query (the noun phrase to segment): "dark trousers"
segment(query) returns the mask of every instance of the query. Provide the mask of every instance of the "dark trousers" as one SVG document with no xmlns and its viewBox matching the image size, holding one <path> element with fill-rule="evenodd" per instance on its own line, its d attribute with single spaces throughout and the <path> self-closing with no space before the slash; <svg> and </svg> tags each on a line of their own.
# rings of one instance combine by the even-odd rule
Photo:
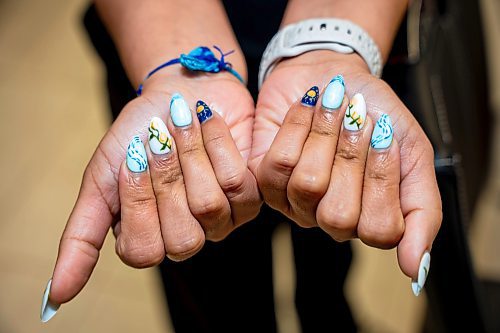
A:
<svg viewBox="0 0 500 333">
<path fill-rule="evenodd" d="M 343 293 L 344 282 L 350 265 L 352 255 L 350 243 L 337 243 L 319 229 L 302 229 L 278 213 L 265 206 L 257 218 L 238 229 L 221 242 L 207 242 L 205 246 L 196 256 L 183 262 L 173 262 L 167 259 L 159 267 L 175 332 L 276 332 L 273 292 L 271 236 L 278 223 L 290 223 L 296 270 L 296 289 L 295 302 L 303 332 L 321 332 L 325 331 L 352 332 L 356 330 L 350 310 Z M 255 98 L 257 94 L 256 76 L 261 55 L 268 41 L 277 30 L 286 1 L 268 1 L 267 6 L 261 1 L 239 1 L 241 9 L 226 2 L 228 13 L 246 58 L 249 69 L 249 89 Z M 110 108 L 115 119 L 126 103 L 136 96 L 126 76 L 113 43 L 92 6 L 85 15 L 84 22 L 90 38 L 106 67 Z M 248 11 L 267 12 L 266 6 L 275 8 L 267 18 L 267 25 L 250 26 L 243 20 L 251 16 Z"/>
</svg>

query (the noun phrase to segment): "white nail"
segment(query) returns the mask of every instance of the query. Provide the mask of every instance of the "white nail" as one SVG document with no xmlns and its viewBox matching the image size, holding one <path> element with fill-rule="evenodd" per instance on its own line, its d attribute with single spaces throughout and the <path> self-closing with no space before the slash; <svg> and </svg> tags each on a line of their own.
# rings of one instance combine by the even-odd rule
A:
<svg viewBox="0 0 500 333">
<path fill-rule="evenodd" d="M 412 280 L 412 289 L 415 296 L 419 296 L 424 286 L 429 272 L 430 266 L 431 257 L 429 252 L 426 251 L 423 255 L 420 262 L 417 281 Z"/>
<path fill-rule="evenodd" d="M 344 119 L 344 127 L 348 130 L 352 131 L 356 131 L 362 129 L 366 119 L 366 105 L 365 100 L 362 94 L 357 93 L 351 99 L 346 111 Z"/>
<path fill-rule="evenodd" d="M 50 301 L 49 298 L 52 280 L 53 279 L 50 279 L 46 287 L 42 300 L 40 316 L 41 321 L 45 323 L 46 322 L 50 320 L 57 312 L 60 306 L 59 304 L 56 304 Z"/>
<path fill-rule="evenodd" d="M 170 152 L 172 147 L 172 137 L 163 121 L 157 117 L 152 117 L 149 128 L 149 144 L 152 152 L 157 155 L 165 154 Z"/>
</svg>

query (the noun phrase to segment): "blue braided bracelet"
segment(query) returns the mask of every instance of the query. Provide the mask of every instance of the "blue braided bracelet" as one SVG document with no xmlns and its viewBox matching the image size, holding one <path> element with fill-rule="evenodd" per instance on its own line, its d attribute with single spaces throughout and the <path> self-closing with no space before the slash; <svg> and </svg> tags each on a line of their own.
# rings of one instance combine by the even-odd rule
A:
<svg viewBox="0 0 500 333">
<path fill-rule="evenodd" d="M 231 63 L 225 62 L 224 57 L 232 54 L 234 50 L 224 54 L 219 47 L 215 46 L 214 47 L 221 55 L 220 59 L 217 59 L 212 51 L 207 47 L 202 46 L 196 48 L 187 54 L 181 54 L 179 58 L 174 59 L 162 64 L 147 74 L 147 75 L 139 86 L 136 92 L 139 97 L 142 92 L 144 82 L 159 70 L 168 66 L 179 63 L 190 71 L 199 71 L 217 73 L 224 70 L 230 73 L 243 83 L 245 83 L 242 77 L 233 69 Z"/>
</svg>

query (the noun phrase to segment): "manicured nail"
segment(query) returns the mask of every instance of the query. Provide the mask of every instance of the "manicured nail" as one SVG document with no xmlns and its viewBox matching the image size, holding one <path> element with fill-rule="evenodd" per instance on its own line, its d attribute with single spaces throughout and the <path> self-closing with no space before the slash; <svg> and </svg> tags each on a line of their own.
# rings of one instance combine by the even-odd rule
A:
<svg viewBox="0 0 500 333">
<path fill-rule="evenodd" d="M 426 251 L 423 255 L 420 262 L 417 281 L 412 280 L 412 289 L 415 296 L 419 296 L 424 286 L 429 272 L 430 266 L 431 257 L 429 252 Z"/>
<path fill-rule="evenodd" d="M 175 93 L 172 97 L 170 104 L 170 108 L 171 116 L 173 122 L 176 127 L 182 127 L 190 125 L 192 122 L 192 115 L 188 105 L 181 94 Z"/>
<path fill-rule="evenodd" d="M 128 147 L 127 152 L 126 163 L 130 171 L 139 173 L 143 172 L 147 169 L 147 165 L 148 165 L 146 152 L 143 144 L 139 137 L 140 136 L 134 136 Z"/>
<path fill-rule="evenodd" d="M 388 147 L 391 145 L 393 137 L 393 129 L 390 117 L 386 114 L 382 114 L 382 115 L 376 123 L 372 135 L 371 140 L 371 144 L 372 148 L 379 149 L 383 149 Z"/>
<path fill-rule="evenodd" d="M 149 140 L 148 138 L 150 148 L 153 153 L 157 155 L 166 154 L 170 152 L 172 147 L 172 137 L 163 121 L 157 117 L 152 117 L 149 128 Z"/>
<path fill-rule="evenodd" d="M 346 111 L 344 119 L 344 126 L 347 130 L 354 131 L 360 130 L 363 126 L 365 122 L 366 116 L 366 104 L 363 95 L 357 92 L 351 99 Z"/>
<path fill-rule="evenodd" d="M 57 312 L 60 306 L 60 304 L 53 303 L 53 302 L 49 300 L 52 278 L 48 281 L 48 282 L 45 290 L 43 295 L 41 307 L 40 317 L 41 321 L 45 323 L 46 322 L 50 320 Z"/>
<path fill-rule="evenodd" d="M 336 75 L 330 82 L 324 92 L 322 99 L 322 106 L 328 109 L 338 109 L 341 105 L 344 97 L 345 89 L 345 85 L 344 80 L 342 75 Z"/>
<path fill-rule="evenodd" d="M 309 106 L 314 107 L 317 103 L 319 96 L 319 89 L 317 86 L 313 86 L 306 92 L 302 98 L 301 103 L 306 106 Z"/>
<path fill-rule="evenodd" d="M 211 118 L 213 114 L 212 113 L 211 109 L 207 106 L 207 104 L 200 100 L 197 103 L 196 108 L 196 112 L 198 119 L 201 124 L 205 122 Z"/>
</svg>

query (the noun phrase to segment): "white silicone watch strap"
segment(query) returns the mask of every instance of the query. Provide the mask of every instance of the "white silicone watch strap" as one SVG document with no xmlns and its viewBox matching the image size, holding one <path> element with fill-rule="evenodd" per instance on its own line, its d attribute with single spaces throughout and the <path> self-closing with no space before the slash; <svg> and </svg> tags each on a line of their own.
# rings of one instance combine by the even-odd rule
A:
<svg viewBox="0 0 500 333">
<path fill-rule="evenodd" d="M 373 40 L 362 28 L 348 20 L 324 18 L 306 20 L 293 24 L 287 26 L 282 29 L 272 38 L 265 51 L 262 58 L 259 71 L 259 89 L 262 85 L 264 80 L 278 62 L 283 58 L 296 56 L 309 51 L 322 49 L 335 51 L 341 53 L 351 53 L 355 51 L 364 59 L 373 75 L 380 77 L 382 70 L 382 61 L 380 52 L 377 46 Z"/>
</svg>

